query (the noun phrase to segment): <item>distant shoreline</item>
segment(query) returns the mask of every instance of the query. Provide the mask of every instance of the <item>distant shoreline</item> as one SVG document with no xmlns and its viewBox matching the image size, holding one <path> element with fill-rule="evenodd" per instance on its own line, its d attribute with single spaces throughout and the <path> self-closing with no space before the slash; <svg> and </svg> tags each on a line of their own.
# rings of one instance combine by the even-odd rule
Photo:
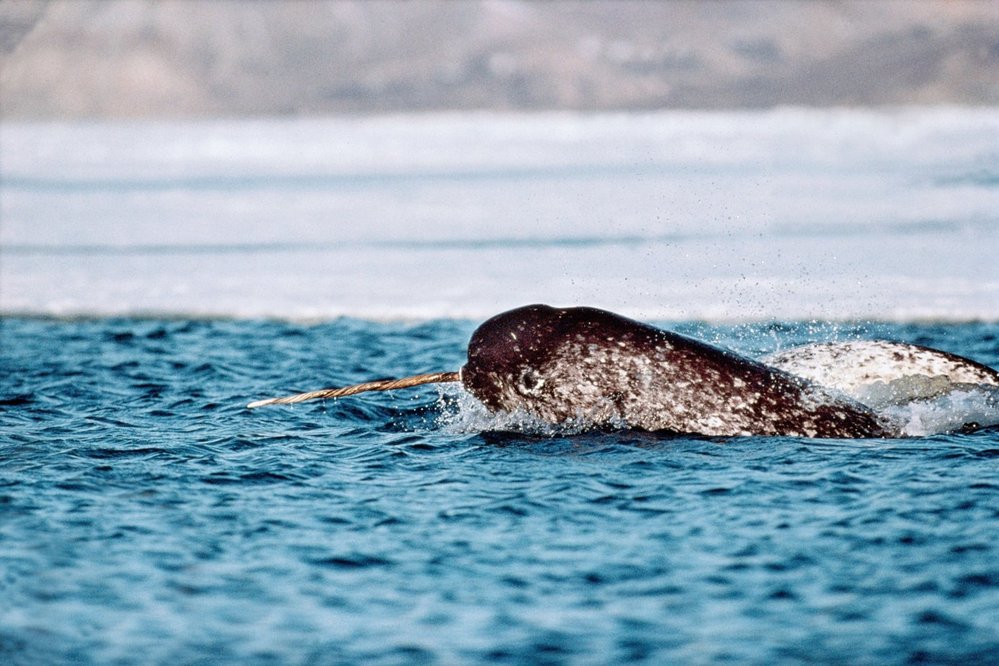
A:
<svg viewBox="0 0 999 666">
<path fill-rule="evenodd" d="M 354 116 L 460 112 L 645 112 L 665 110 L 717 110 L 798 107 L 990 106 L 999 104 L 999 1 L 972 1 L 792 3 L 774 0 L 714 2 L 545 2 L 509 0 L 453 2 L 369 2 L 362 0 L 245 3 L 94 0 L 22 0 L 0 4 L 0 116 L 5 120 L 51 119 Z"/>
<path fill-rule="evenodd" d="M 0 122 L 7 127 L 58 126 L 76 127 L 95 126 L 165 125 L 174 127 L 180 124 L 202 125 L 238 123 L 282 123 L 290 121 L 375 122 L 404 118 L 416 121 L 421 119 L 434 120 L 450 117 L 457 119 L 496 118 L 515 119 L 519 117 L 536 119 L 547 117 L 575 117 L 582 120 L 619 117 L 626 118 L 714 115 L 719 117 L 729 115 L 762 116 L 792 112 L 807 114 L 867 114 L 885 116 L 937 112 L 981 113 L 987 115 L 999 114 L 999 103 L 944 103 L 864 105 L 838 105 L 816 106 L 785 104 L 763 107 L 676 108 L 646 109 L 602 109 L 598 110 L 576 109 L 426 109 L 416 110 L 320 112 L 295 114 L 213 114 L 180 116 L 156 115 L 114 117 L 0 117 Z"/>
</svg>

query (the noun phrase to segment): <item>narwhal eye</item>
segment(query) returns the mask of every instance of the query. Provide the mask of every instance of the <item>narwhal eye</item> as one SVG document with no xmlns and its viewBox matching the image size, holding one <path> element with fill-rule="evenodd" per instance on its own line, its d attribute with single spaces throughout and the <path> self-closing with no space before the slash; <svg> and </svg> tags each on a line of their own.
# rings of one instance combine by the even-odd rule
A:
<svg viewBox="0 0 999 666">
<path fill-rule="evenodd" d="M 538 372 L 530 368 L 526 368 L 521 374 L 519 383 L 524 392 L 531 393 L 536 393 L 540 390 L 544 383 L 544 381 Z"/>
</svg>

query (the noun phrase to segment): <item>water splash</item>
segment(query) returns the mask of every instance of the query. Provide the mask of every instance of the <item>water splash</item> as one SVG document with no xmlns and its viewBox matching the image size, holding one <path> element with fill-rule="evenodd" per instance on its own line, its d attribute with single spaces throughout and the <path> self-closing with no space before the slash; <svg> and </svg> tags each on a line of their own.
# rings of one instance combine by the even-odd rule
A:
<svg viewBox="0 0 999 666">
<path fill-rule="evenodd" d="M 886 405 L 880 412 L 894 423 L 905 436 L 917 437 L 997 426 L 999 422 L 999 387 L 987 386 L 957 388 L 931 398 L 925 398 L 897 404 Z"/>
<path fill-rule="evenodd" d="M 583 415 L 555 424 L 546 421 L 534 415 L 522 410 L 503 412 L 491 412 L 479 400 L 463 389 L 457 386 L 441 386 L 440 414 L 436 420 L 435 426 L 446 434 L 463 434 L 489 432 L 507 432 L 539 437 L 558 437 L 575 435 L 594 430 L 596 423 Z M 623 422 L 611 424 L 611 429 L 628 430 L 628 423 Z"/>
</svg>

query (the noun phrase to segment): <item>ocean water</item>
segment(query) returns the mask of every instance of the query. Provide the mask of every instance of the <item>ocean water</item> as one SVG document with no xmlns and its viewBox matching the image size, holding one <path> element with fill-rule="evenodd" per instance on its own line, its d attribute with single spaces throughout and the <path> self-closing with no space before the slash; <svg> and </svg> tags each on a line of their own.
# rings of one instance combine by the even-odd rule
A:
<svg viewBox="0 0 999 666">
<path fill-rule="evenodd" d="M 999 411 L 993 394 L 956 396 L 911 407 L 911 437 L 892 440 L 814 440 L 773 437 L 720 438 L 523 429 L 485 411 L 453 384 L 247 411 L 248 401 L 310 389 L 461 367 L 469 335 L 485 316 L 529 302 L 602 306 L 757 357 L 805 342 L 880 338 L 938 347 L 999 369 L 999 115 L 991 109 L 785 110 L 757 113 L 669 113 L 632 116 L 478 115 L 165 123 L 3 124 L 0 135 L 0 664 L 237 663 L 991 663 L 999 652 Z M 967 420 L 988 426 L 973 432 L 954 429 Z"/>
<path fill-rule="evenodd" d="M 347 318 L 318 323 L 244 320 L 4 318 L 0 409 L 0 662 L 9 663 L 557 663 L 666 662 L 987 663 L 999 651 L 999 474 L 999 429 L 882 441 L 670 437 L 633 431 L 542 435 L 496 430 L 502 423 L 469 406 L 459 389 L 430 387 L 285 407 L 245 410 L 248 400 L 283 392 L 459 366 L 473 321 L 378 323 Z M 870 334 L 946 347 L 999 367 L 999 323 L 837 326 L 840 337 Z M 748 352 L 815 339 L 814 325 L 672 326 Z"/>
</svg>

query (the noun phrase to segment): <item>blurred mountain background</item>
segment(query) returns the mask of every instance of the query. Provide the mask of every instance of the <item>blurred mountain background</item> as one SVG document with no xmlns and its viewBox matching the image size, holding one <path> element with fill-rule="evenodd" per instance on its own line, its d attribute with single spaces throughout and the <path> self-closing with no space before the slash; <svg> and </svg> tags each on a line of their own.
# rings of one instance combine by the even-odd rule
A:
<svg viewBox="0 0 999 666">
<path fill-rule="evenodd" d="M 731 0 L 722 1 L 340 0 L 0 0 L 0 111 L 6 119 L 55 119 L 359 113 L 462 109 L 530 110 L 553 109 L 602 110 L 765 107 L 787 105 L 999 104 L 999 2 L 988 0 L 815 1 Z"/>
</svg>

